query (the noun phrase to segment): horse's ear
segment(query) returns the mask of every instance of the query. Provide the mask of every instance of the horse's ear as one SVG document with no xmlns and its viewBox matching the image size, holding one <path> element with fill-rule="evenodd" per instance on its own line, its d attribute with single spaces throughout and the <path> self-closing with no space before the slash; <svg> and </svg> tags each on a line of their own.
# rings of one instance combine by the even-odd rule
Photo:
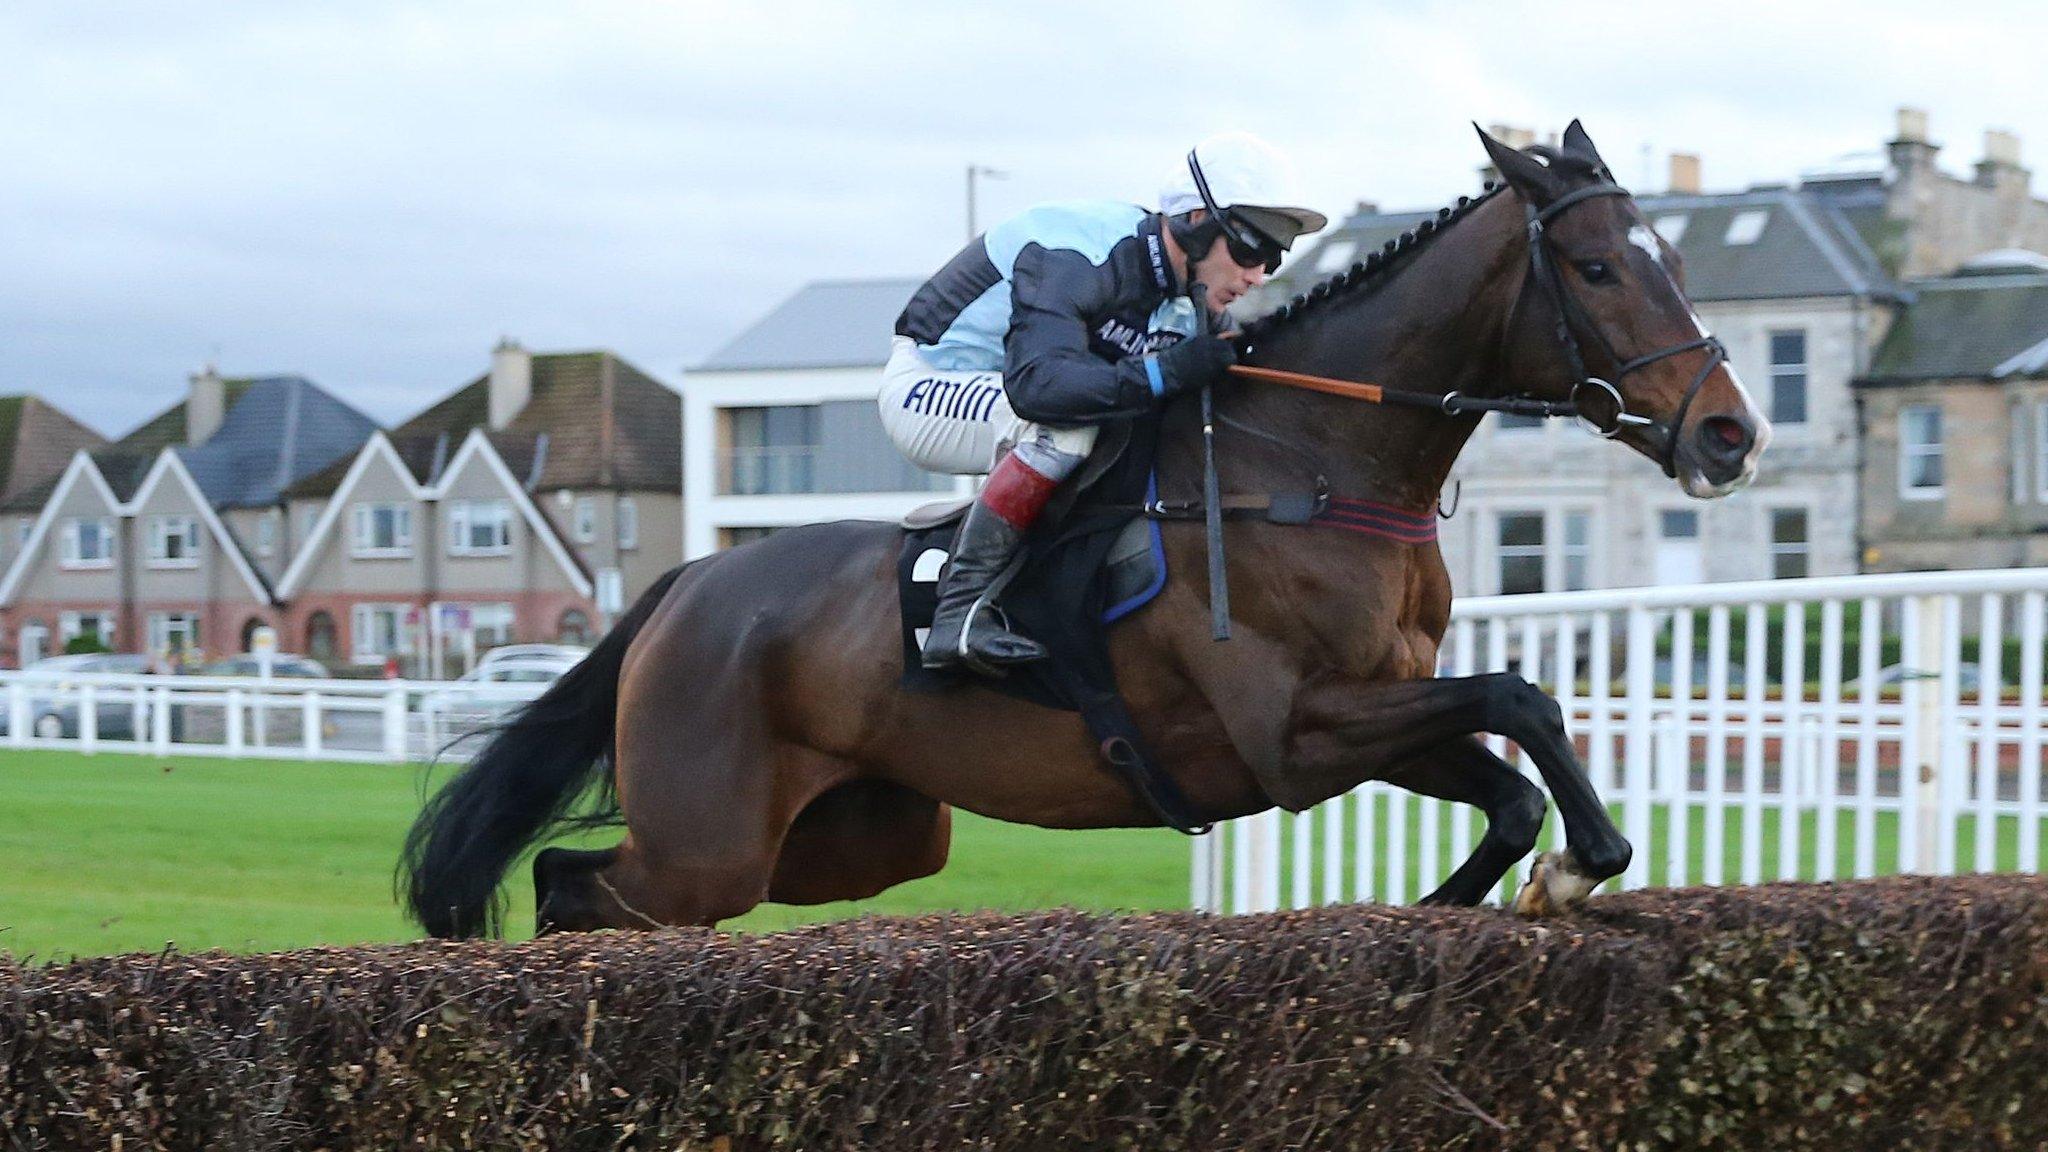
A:
<svg viewBox="0 0 2048 1152">
<path fill-rule="evenodd" d="M 1580 121 L 1575 118 L 1566 129 L 1562 138 L 1563 150 L 1585 160 L 1597 171 L 1606 174 L 1611 179 L 1611 174 Z"/>
<path fill-rule="evenodd" d="M 1475 128 L 1494 166 L 1511 187 L 1540 208 L 1563 193 L 1565 189 L 1561 175 L 1552 171 L 1545 162 L 1533 155 L 1513 148 L 1494 138 L 1475 123 Z"/>
</svg>

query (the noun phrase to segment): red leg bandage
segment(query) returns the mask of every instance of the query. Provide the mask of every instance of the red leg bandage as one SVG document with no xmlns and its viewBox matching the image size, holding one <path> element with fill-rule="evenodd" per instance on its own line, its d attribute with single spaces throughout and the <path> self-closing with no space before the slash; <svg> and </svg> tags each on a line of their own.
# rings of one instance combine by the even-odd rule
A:
<svg viewBox="0 0 2048 1152">
<path fill-rule="evenodd" d="M 1027 530 L 1042 512 L 1058 484 L 1057 480 L 1047 477 L 1027 465 L 1014 452 L 1005 456 L 991 473 L 978 499 L 1004 521 L 1020 532 Z"/>
</svg>

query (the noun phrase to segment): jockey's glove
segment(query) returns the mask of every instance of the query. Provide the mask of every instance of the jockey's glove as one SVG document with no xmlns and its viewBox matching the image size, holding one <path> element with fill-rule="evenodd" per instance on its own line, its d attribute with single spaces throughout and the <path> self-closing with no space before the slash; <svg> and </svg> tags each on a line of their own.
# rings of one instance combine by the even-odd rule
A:
<svg viewBox="0 0 2048 1152">
<path fill-rule="evenodd" d="M 1223 379 L 1229 367 L 1238 361 L 1233 343 L 1219 335 L 1194 335 L 1145 358 L 1147 377 L 1155 396 L 1164 398 L 1219 382 Z"/>
</svg>

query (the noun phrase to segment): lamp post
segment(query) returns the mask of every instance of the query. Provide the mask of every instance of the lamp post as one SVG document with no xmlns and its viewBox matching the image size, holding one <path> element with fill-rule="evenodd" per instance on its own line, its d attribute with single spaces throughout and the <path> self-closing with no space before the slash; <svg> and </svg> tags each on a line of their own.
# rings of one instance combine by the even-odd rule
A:
<svg viewBox="0 0 2048 1152">
<path fill-rule="evenodd" d="M 970 243 L 978 235 L 977 220 L 977 180 L 981 177 L 1000 179 L 1007 178 L 1007 173 L 987 166 L 970 164 L 966 168 L 966 212 L 967 238 Z"/>
</svg>

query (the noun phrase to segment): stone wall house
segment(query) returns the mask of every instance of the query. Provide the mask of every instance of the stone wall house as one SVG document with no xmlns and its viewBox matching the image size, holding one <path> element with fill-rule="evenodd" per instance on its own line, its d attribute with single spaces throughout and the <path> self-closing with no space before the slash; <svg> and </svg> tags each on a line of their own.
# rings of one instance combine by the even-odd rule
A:
<svg viewBox="0 0 2048 1152">
<path fill-rule="evenodd" d="M 1910 283 L 1915 297 L 1891 331 L 1858 389 L 1866 448 L 1862 467 L 1861 516 L 1865 567 L 1874 571 L 1966 569 L 2048 565 L 2048 255 L 2006 251 L 1977 259 L 1953 276 Z"/>
</svg>

